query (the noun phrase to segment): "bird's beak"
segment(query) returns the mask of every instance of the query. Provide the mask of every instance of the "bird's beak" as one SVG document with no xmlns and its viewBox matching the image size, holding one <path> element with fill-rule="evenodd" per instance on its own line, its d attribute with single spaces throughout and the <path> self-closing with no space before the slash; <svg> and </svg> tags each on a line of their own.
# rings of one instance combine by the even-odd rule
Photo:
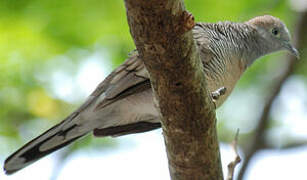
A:
<svg viewBox="0 0 307 180">
<path fill-rule="evenodd" d="M 298 50 L 289 42 L 285 42 L 284 44 L 284 48 L 287 50 L 298 59 L 299 59 L 300 56 Z"/>
</svg>

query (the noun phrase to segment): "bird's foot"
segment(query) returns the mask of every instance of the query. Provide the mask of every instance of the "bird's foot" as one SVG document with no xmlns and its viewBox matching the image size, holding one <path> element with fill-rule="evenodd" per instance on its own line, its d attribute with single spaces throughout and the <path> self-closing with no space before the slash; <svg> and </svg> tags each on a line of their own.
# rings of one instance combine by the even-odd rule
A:
<svg viewBox="0 0 307 180">
<path fill-rule="evenodd" d="M 212 91 L 211 95 L 214 103 L 215 102 L 219 99 L 219 97 L 225 94 L 227 89 L 225 88 L 227 87 L 222 87 L 213 92 Z"/>
</svg>

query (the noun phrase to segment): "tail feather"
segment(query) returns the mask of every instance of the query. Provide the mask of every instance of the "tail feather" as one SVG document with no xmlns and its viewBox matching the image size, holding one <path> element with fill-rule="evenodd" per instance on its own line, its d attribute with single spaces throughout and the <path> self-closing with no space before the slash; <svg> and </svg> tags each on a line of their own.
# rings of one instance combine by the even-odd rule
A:
<svg viewBox="0 0 307 180">
<path fill-rule="evenodd" d="M 10 156 L 5 160 L 4 169 L 6 174 L 12 174 L 29 165 L 33 163 L 43 157 L 69 144 L 79 138 L 88 133 L 85 132 L 73 135 L 75 136 L 69 135 L 68 137 L 68 133 L 71 134 L 70 132 L 77 128 L 77 124 L 73 124 L 68 128 L 62 129 L 64 122 L 67 127 L 66 120 L 59 124 L 53 127 L 23 146 L 17 151 Z"/>
</svg>

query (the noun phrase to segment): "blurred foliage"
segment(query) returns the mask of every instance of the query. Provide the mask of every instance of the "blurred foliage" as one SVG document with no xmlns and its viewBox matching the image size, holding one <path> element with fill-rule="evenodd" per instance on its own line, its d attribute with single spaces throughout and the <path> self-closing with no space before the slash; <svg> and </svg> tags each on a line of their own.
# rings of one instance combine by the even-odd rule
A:
<svg viewBox="0 0 307 180">
<path fill-rule="evenodd" d="M 113 67 L 120 64 L 134 47 L 128 28 L 125 9 L 123 1 L 103 0 L 0 0 L 0 138 L 1 142 L 0 149 L 0 154 L 8 154 L 27 141 L 58 122 L 76 108 L 81 102 L 70 102 L 53 95 L 51 84 L 47 79 L 51 77 L 51 73 L 64 66 L 64 61 L 58 61 L 54 59 L 69 59 L 70 65 L 65 67 L 71 76 L 75 76 L 77 69 L 86 56 L 93 53 L 102 48 L 106 54 L 105 62 L 111 62 Z M 244 21 L 257 15 L 270 14 L 282 18 L 292 33 L 297 15 L 290 7 L 288 0 L 274 0 L 270 1 L 262 0 L 239 0 L 235 1 L 219 0 L 191 0 L 185 2 L 187 9 L 193 13 L 197 21 L 213 22 L 226 20 L 235 21 Z M 285 53 L 283 52 L 267 56 L 256 62 L 254 66 L 248 71 L 240 82 L 239 87 L 244 89 L 257 86 L 264 93 L 269 87 L 273 77 L 268 75 L 278 75 L 278 69 L 277 65 Z M 70 151 L 83 147 L 87 147 L 91 144 L 102 145 L 114 145 L 108 139 L 104 141 L 96 139 L 94 144 L 88 136 L 83 142 L 72 146 Z M 231 140 L 229 134 L 233 134 L 234 129 L 230 129 L 219 119 L 220 138 L 226 141 Z M 300 75 L 306 76 L 307 72 L 303 70 L 299 70 Z"/>
<path fill-rule="evenodd" d="M 54 61 L 55 57 L 60 56 L 66 56 L 73 64 L 66 68 L 76 68 L 80 63 L 80 51 L 94 52 L 97 46 L 100 46 L 107 50 L 111 58 L 106 61 L 112 61 L 114 65 L 118 65 L 125 57 L 128 52 L 133 49 L 133 44 L 126 21 L 124 4 L 120 1 L 107 1 L 91 0 L 87 1 L 77 0 L 53 1 L 49 0 L 45 1 L 33 0 L 0 0 L 0 7 L 0 110 L 0 125 L 1 147 L 0 154 L 6 154 L 14 149 L 18 146 L 62 119 L 72 111 L 80 103 L 72 104 L 63 100 L 52 96 L 47 79 L 52 72 L 62 66 L 60 61 L 56 61 L 56 65 L 50 66 L 50 61 Z M 70 69 L 66 69 L 71 75 L 75 75 L 76 71 Z M 31 129 L 32 133 L 24 133 L 26 128 Z M 44 76 L 43 80 L 39 76 Z"/>
</svg>

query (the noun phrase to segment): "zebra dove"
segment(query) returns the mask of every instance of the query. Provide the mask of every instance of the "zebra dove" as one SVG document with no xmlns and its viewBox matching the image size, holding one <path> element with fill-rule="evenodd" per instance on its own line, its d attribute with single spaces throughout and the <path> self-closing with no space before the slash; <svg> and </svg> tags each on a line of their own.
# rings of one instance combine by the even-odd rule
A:
<svg viewBox="0 0 307 180">
<path fill-rule="evenodd" d="M 117 136 L 148 131 L 161 127 L 158 112 L 154 106 L 151 86 L 149 77 L 142 60 L 139 57 L 137 51 L 134 51 L 127 59 L 124 63 L 114 70 L 97 88 L 88 98 L 82 106 L 61 122 L 28 143 L 21 148 L 6 159 L 4 167 L 7 174 L 11 174 L 25 167 L 43 157 L 67 145 L 90 132 L 99 137 L 108 136 Z M 208 84 L 208 88 L 212 93 L 223 86 L 227 89 L 224 95 L 216 99 L 216 107 L 220 106 L 230 94 L 236 83 L 244 71 L 258 58 L 267 54 L 281 50 L 286 50 L 298 57 L 298 52 L 290 43 L 290 36 L 287 28 L 278 18 L 268 15 L 257 17 L 243 23 L 226 22 L 212 23 L 197 23 L 193 30 L 193 35 L 203 63 L 203 67 Z"/>
</svg>

